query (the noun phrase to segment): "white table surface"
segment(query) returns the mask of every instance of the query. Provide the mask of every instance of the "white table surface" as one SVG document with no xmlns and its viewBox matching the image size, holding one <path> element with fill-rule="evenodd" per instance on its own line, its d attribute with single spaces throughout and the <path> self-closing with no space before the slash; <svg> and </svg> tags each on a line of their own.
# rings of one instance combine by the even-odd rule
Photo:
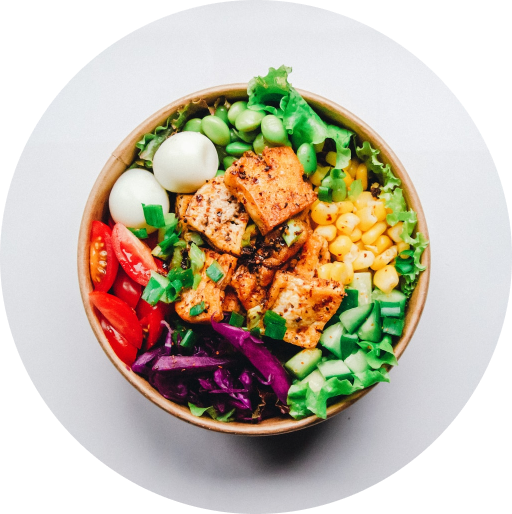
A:
<svg viewBox="0 0 512 514">
<path fill-rule="evenodd" d="M 51 105 L 36 128 L 22 156 L 9 193 L 2 235 L 2 281 L 7 313 L 17 347 L 34 384 L 55 415 L 79 442 L 113 469 L 142 486 L 177 501 L 221 511 L 274 512 L 310 507 L 340 499 L 381 481 L 417 456 L 450 424 L 475 389 L 491 357 L 503 322 L 510 280 L 510 234 L 504 197 L 492 160 L 474 124 L 454 96 L 420 61 L 386 37 L 352 20 L 307 7 L 289 4 L 262 4 L 258 12 L 242 3 L 217 5 L 174 15 L 138 30 L 105 51 L 74 78 Z M 361 401 L 329 422 L 284 437 L 250 439 L 210 433 L 177 421 L 146 400 L 117 373 L 96 342 L 81 306 L 76 275 L 76 237 L 83 207 L 96 176 L 113 149 L 140 122 L 162 106 L 187 93 L 218 84 L 244 81 L 282 63 L 294 66 L 291 83 L 334 100 L 350 109 L 380 133 L 401 159 L 414 182 L 423 203 L 432 241 L 432 274 L 428 301 L 419 327 L 399 366 L 391 372 L 391 384 L 382 384 Z M 251 47 L 226 42 L 226 36 L 241 19 L 251 19 L 246 31 Z M 492 254 L 477 251 L 483 244 L 496 249 Z M 189 45 L 178 48 L 175 42 L 186 37 Z M 279 19 L 279 31 L 267 20 Z M 264 491 L 254 503 L 254 491 Z"/>
</svg>

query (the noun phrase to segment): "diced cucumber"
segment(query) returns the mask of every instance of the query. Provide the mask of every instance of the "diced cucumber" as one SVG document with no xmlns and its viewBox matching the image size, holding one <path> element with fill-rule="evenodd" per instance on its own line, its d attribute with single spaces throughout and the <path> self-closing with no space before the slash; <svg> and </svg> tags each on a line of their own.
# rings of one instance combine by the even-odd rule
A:
<svg viewBox="0 0 512 514">
<path fill-rule="evenodd" d="M 332 377 L 336 377 L 342 379 L 346 378 L 352 374 L 352 373 L 345 363 L 341 360 L 327 360 L 329 361 L 322 362 L 318 364 L 318 369 L 327 380 Z"/>
<path fill-rule="evenodd" d="M 372 310 L 374 304 L 365 304 L 352 309 L 348 310 L 344 312 L 340 315 L 340 320 L 343 325 L 347 330 L 348 332 L 352 334 L 361 326 Z"/>
<path fill-rule="evenodd" d="M 381 309 L 381 315 L 384 317 L 403 317 L 404 313 L 402 310 L 401 304 L 397 302 L 386 302 L 379 302 Z"/>
<path fill-rule="evenodd" d="M 372 276 L 370 272 L 359 272 L 354 274 L 353 280 L 348 286 L 359 291 L 358 300 L 358 305 L 363 305 L 371 303 L 372 299 Z"/>
<path fill-rule="evenodd" d="M 337 323 L 324 330 L 321 336 L 319 341 L 322 346 L 327 349 L 331 352 L 337 357 L 342 359 L 340 339 L 344 331 L 344 327 L 341 323 Z"/>
<path fill-rule="evenodd" d="M 347 310 L 351 309 L 358 306 L 358 301 L 359 291 L 355 289 L 345 289 L 346 294 L 343 299 L 337 311 L 327 323 L 325 327 L 326 328 L 338 322 L 341 314 Z"/>
<path fill-rule="evenodd" d="M 405 316 L 405 309 L 407 298 L 401 291 L 395 289 L 388 293 L 384 293 L 378 289 L 375 289 L 372 293 L 372 299 L 375 301 L 379 301 L 381 305 L 381 308 L 387 307 L 391 307 L 395 308 L 397 303 L 400 307 L 401 311 L 401 317 Z M 383 317 L 384 315 L 383 311 L 382 313 Z M 386 316 L 390 316 L 387 313 Z"/>
<path fill-rule="evenodd" d="M 318 369 L 316 369 L 313 371 L 300 382 L 303 383 L 309 383 L 310 388 L 315 392 L 319 392 L 324 384 L 325 384 L 326 380 L 322 374 Z"/>
<path fill-rule="evenodd" d="M 375 302 L 371 313 L 358 330 L 357 334 L 360 339 L 373 342 L 380 342 L 382 335 L 382 321 L 380 311 L 380 307 L 379 302 Z"/>
<path fill-rule="evenodd" d="M 295 375 L 298 379 L 302 379 L 314 370 L 322 357 L 322 351 L 317 348 L 312 349 L 305 349 L 295 355 L 285 363 L 285 368 Z"/>
<path fill-rule="evenodd" d="M 354 352 L 355 349 L 358 348 L 357 344 L 359 339 L 356 333 L 352 334 L 348 333 L 349 332 L 344 331 L 341 337 L 340 342 L 341 354 L 341 358 L 344 359 Z"/>
<path fill-rule="evenodd" d="M 353 373 L 360 373 L 366 371 L 369 367 L 368 363 L 365 357 L 365 354 L 363 350 L 359 350 L 346 358 L 344 362 Z"/>
<path fill-rule="evenodd" d="M 403 318 L 391 318 L 387 317 L 383 319 L 383 332 L 392 335 L 397 336 L 401 336 L 404 327 L 405 321 Z"/>
</svg>

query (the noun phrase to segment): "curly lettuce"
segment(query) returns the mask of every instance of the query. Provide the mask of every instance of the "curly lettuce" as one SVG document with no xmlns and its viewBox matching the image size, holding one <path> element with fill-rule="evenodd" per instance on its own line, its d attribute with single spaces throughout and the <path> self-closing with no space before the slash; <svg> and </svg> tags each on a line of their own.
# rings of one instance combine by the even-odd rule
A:
<svg viewBox="0 0 512 514">
<path fill-rule="evenodd" d="M 348 165 L 351 157 L 350 143 L 354 133 L 350 130 L 338 127 L 324 122 L 320 117 L 292 86 L 288 81 L 288 75 L 292 69 L 283 65 L 277 69 L 271 68 L 265 77 L 258 76 L 252 79 L 249 83 L 247 92 L 249 97 L 248 108 L 255 110 L 264 110 L 277 116 L 281 119 L 290 137 L 295 151 L 302 143 L 317 144 L 323 143 L 327 137 L 335 141 L 337 157 L 336 162 L 336 168 L 341 169 Z"/>
</svg>

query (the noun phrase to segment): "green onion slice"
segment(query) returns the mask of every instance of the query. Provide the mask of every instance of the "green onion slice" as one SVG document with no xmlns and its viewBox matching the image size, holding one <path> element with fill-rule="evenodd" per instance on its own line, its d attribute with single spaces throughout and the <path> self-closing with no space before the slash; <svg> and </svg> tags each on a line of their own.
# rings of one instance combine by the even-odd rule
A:
<svg viewBox="0 0 512 514">
<path fill-rule="evenodd" d="M 282 340 L 285 334 L 287 329 L 285 325 L 278 324 L 274 323 L 270 323 L 266 325 L 265 330 L 265 335 L 268 337 L 278 340 Z"/>
<path fill-rule="evenodd" d="M 244 316 L 243 316 L 238 313 L 233 311 L 231 314 L 229 321 L 229 325 L 240 328 L 243 326 L 245 320 Z"/>
<path fill-rule="evenodd" d="M 147 229 L 145 228 L 137 229 L 128 227 L 128 231 L 129 229 L 137 238 L 142 239 L 146 239 L 148 236 Z"/>
<path fill-rule="evenodd" d="M 180 346 L 184 348 L 191 348 L 193 347 L 196 340 L 196 336 L 194 332 L 190 329 L 189 328 L 185 334 L 182 340 L 181 341 Z"/>
<path fill-rule="evenodd" d="M 265 326 L 268 324 L 275 324 L 283 326 L 286 325 L 286 321 L 283 317 L 271 310 L 267 310 L 265 313 L 264 318 L 264 322 Z"/>
<path fill-rule="evenodd" d="M 158 204 L 147 205 L 143 203 L 142 204 L 145 219 L 147 224 L 154 227 L 159 228 L 164 227 L 166 224 L 162 206 Z"/>
<path fill-rule="evenodd" d="M 209 267 L 208 267 L 206 271 L 206 275 L 213 281 L 217 283 L 218 282 L 224 277 L 224 273 L 222 268 L 219 263 L 218 263 L 215 259 Z"/>
<path fill-rule="evenodd" d="M 206 310 L 205 303 L 204 301 L 200 301 L 202 302 L 192 307 L 189 312 L 190 316 L 197 316 L 202 313 Z"/>
<path fill-rule="evenodd" d="M 320 186 L 318 192 L 318 199 L 323 202 L 330 203 L 332 203 L 332 189 L 328 187 Z"/>
</svg>

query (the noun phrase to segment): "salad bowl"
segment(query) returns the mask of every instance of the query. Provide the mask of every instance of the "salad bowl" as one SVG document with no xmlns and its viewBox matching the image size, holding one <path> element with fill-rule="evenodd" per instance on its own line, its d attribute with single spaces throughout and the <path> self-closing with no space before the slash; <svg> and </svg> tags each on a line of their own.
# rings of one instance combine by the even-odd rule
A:
<svg viewBox="0 0 512 514">
<path fill-rule="evenodd" d="M 142 136 L 162 124 L 182 106 L 195 99 L 203 98 L 209 105 L 221 96 L 232 102 L 247 99 L 247 84 L 241 83 L 214 87 L 185 96 L 169 104 L 151 116 L 130 133 L 122 143 L 114 150 L 98 177 L 89 196 L 84 212 L 80 228 L 78 246 L 78 279 L 85 311 L 93 331 L 100 345 L 117 370 L 143 395 L 162 409 L 180 419 L 203 428 L 220 432 L 249 436 L 282 434 L 310 426 L 325 420 L 314 415 L 299 419 L 272 417 L 255 424 L 236 422 L 225 423 L 202 416 L 194 416 L 187 407 L 166 399 L 143 378 L 134 372 L 118 357 L 109 344 L 89 299 L 89 295 L 94 289 L 90 276 L 89 245 L 92 224 L 95 219 L 107 222 L 109 195 L 116 181 L 134 161 L 137 151 L 136 144 Z M 360 141 L 369 141 L 372 146 L 380 151 L 380 158 L 383 163 L 390 165 L 395 175 L 401 180 L 405 201 L 417 214 L 417 230 L 428 239 L 428 229 L 419 197 L 409 176 L 398 158 L 378 134 L 359 118 L 338 104 L 310 92 L 297 90 L 313 109 L 325 120 L 353 131 Z M 426 247 L 421 262 L 427 268 L 422 274 L 408 302 L 403 333 L 394 346 L 394 352 L 397 359 L 402 355 L 410 341 L 419 322 L 427 297 L 430 269 L 430 248 Z M 376 385 L 372 385 L 334 403 L 327 408 L 327 419 L 339 413 L 368 393 Z"/>
</svg>

